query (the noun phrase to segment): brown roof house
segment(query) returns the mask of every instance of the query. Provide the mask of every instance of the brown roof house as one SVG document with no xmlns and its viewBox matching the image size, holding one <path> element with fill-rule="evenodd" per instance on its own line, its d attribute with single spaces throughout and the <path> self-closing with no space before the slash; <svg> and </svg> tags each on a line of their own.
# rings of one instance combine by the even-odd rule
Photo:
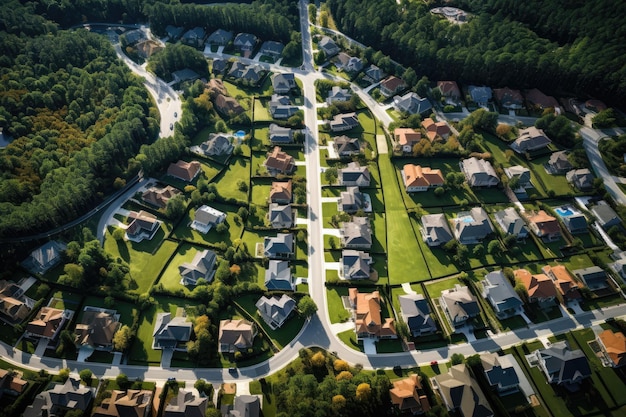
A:
<svg viewBox="0 0 626 417">
<path fill-rule="evenodd" d="M 131 221 L 126 230 L 125 237 L 129 240 L 135 242 L 140 242 L 144 240 L 151 240 L 159 230 L 161 223 L 156 216 L 148 212 L 142 210 L 138 212 L 131 211 L 128 217 Z"/>
<path fill-rule="evenodd" d="M 290 155 L 282 151 L 280 147 L 275 146 L 271 152 L 268 152 L 266 160 L 263 164 L 271 175 L 275 176 L 279 174 L 288 174 L 292 173 L 295 168 L 295 163 L 294 158 Z"/>
<path fill-rule="evenodd" d="M 461 99 L 461 92 L 456 82 L 454 81 L 437 81 L 437 87 L 440 91 L 442 95 L 446 99 L 446 103 L 450 104 L 455 105 L 459 104 Z"/>
<path fill-rule="evenodd" d="M 499 104 L 503 108 L 511 110 L 520 110 L 523 106 L 524 100 L 522 95 L 520 91 L 504 87 L 505 88 L 494 89 L 493 92 L 495 99 Z"/>
<path fill-rule="evenodd" d="M 557 297 L 557 291 L 552 280 L 546 274 L 536 274 L 534 275 L 523 269 L 514 270 L 515 280 L 521 282 L 526 289 L 528 296 L 528 302 L 536 304 L 541 308 L 552 308 L 555 304 L 555 300 Z"/>
<path fill-rule="evenodd" d="M 4 280 L 0 280 L 0 313 L 13 322 L 19 322 L 25 319 L 30 312 L 31 308 L 27 306 L 33 301 L 23 295 L 23 291 L 20 286 L 12 282 Z"/>
<path fill-rule="evenodd" d="M 200 162 L 196 161 L 187 162 L 180 159 L 178 162 L 170 164 L 167 171 L 168 175 L 179 179 L 186 182 L 190 182 L 194 180 L 198 174 L 202 171 Z"/>
<path fill-rule="evenodd" d="M 269 198 L 270 203 L 283 204 L 288 204 L 292 202 L 292 180 L 286 181 L 276 181 L 272 182 L 270 191 Z"/>
<path fill-rule="evenodd" d="M 394 136 L 396 143 L 396 149 L 406 154 L 411 154 L 415 145 L 421 141 L 422 137 L 421 132 L 415 130 L 410 128 L 396 128 L 394 131 Z"/>
<path fill-rule="evenodd" d="M 441 141 L 446 141 L 451 133 L 450 127 L 443 121 L 436 122 L 431 118 L 427 118 L 422 121 L 422 126 L 426 131 L 427 136 L 430 142 Z"/>
<path fill-rule="evenodd" d="M 382 95 L 388 98 L 393 96 L 403 90 L 407 88 L 405 81 L 400 78 L 394 76 L 390 76 L 380 83 L 380 91 Z"/>
<path fill-rule="evenodd" d="M 561 303 L 567 304 L 568 302 L 573 301 L 580 300 L 582 296 L 579 290 L 579 284 L 563 265 L 557 265 L 555 266 L 545 266 L 542 268 L 542 272 L 552 279 L 557 290 L 558 290 L 557 295 Z"/>
<path fill-rule="evenodd" d="M 371 293 L 359 293 L 358 288 L 349 288 L 349 298 L 350 304 L 353 310 L 353 314 L 357 339 L 381 338 L 382 339 L 393 339 L 397 338 L 395 327 L 395 323 L 393 318 L 386 318 L 384 323 L 381 314 L 381 301 L 379 292 L 375 291 Z"/>
<path fill-rule="evenodd" d="M 438 168 L 433 170 L 429 167 L 422 167 L 419 165 L 407 164 L 403 166 L 402 176 L 405 188 L 408 193 L 426 191 L 430 188 L 441 186 L 443 186 L 445 181 L 441 172 Z"/>
<path fill-rule="evenodd" d="M 114 310 L 110 310 L 89 306 L 85 306 L 82 320 L 76 325 L 75 332 L 75 341 L 80 346 L 91 346 L 95 348 L 102 348 L 106 349 L 112 347 L 112 340 L 114 335 L 121 326 L 119 319 L 120 315 Z"/>
<path fill-rule="evenodd" d="M 111 397 L 103 399 L 101 405 L 95 408 L 92 417 L 150 417 L 153 392 L 149 390 L 142 390 L 130 389 L 126 391 L 116 390 L 111 391 Z"/>
<path fill-rule="evenodd" d="M 555 241 L 561 238 L 561 232 L 559 224 L 556 218 L 548 214 L 543 210 L 541 210 L 535 214 L 528 216 L 529 226 L 533 233 L 544 241 Z"/>
<path fill-rule="evenodd" d="M 228 96 L 228 92 L 222 80 L 218 78 L 211 78 L 207 83 L 206 87 L 208 91 L 211 98 L 214 99 L 220 95 Z"/>
<path fill-rule="evenodd" d="M 468 367 L 464 364 L 459 364 L 451 367 L 446 374 L 442 374 L 431 378 L 431 383 L 434 390 L 438 391 L 444 403 L 449 410 L 459 412 L 462 417 L 493 417 L 494 415 L 485 396 L 477 382 L 471 375 Z"/>
<path fill-rule="evenodd" d="M 51 340 L 55 339 L 58 334 L 63 328 L 65 324 L 73 317 L 73 311 L 69 310 L 62 310 L 50 307 L 42 307 L 41 309 L 32 321 L 28 323 L 25 331 L 28 337 L 43 338 Z"/>
<path fill-rule="evenodd" d="M 221 94 L 220 94 L 215 98 L 214 103 L 217 111 L 224 116 L 229 117 L 234 117 L 240 114 L 244 113 L 244 109 L 235 98 Z"/>
<path fill-rule="evenodd" d="M 533 89 L 524 91 L 524 93 L 526 100 L 528 106 L 541 110 L 549 108 L 554 108 L 556 113 L 560 114 L 561 110 L 557 101 L 554 97 L 545 95 L 544 93 L 534 87 Z"/>
<path fill-rule="evenodd" d="M 236 320 L 232 319 L 220 320 L 219 333 L 219 353 L 233 353 L 239 350 L 244 350 L 253 346 L 254 337 L 257 335 L 257 329 L 255 324 L 244 319 L 240 319 Z"/>
<path fill-rule="evenodd" d="M 181 191 L 169 185 L 161 188 L 155 187 L 151 187 L 144 192 L 142 196 L 142 200 L 146 203 L 159 208 L 165 208 L 169 200 L 174 197 L 178 195 L 182 194 Z"/>
<path fill-rule="evenodd" d="M 398 408 L 400 412 L 409 412 L 415 415 L 424 413 L 430 410 L 430 405 L 424 390 L 423 391 L 421 379 L 416 373 L 407 378 L 393 382 L 393 387 L 389 391 L 392 404 Z"/>
<path fill-rule="evenodd" d="M 626 338 L 622 332 L 614 332 L 608 329 L 601 332 L 596 339 L 605 357 L 605 361 L 613 367 L 620 367 L 626 364 Z"/>
<path fill-rule="evenodd" d="M 27 380 L 22 379 L 22 373 L 10 372 L 4 369 L 0 369 L 0 391 L 3 395 L 18 396 L 23 392 L 28 384 Z"/>
</svg>

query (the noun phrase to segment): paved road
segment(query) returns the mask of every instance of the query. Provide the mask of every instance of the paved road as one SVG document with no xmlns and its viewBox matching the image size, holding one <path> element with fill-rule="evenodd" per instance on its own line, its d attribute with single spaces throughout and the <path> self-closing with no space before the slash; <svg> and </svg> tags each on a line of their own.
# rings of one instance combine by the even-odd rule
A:
<svg viewBox="0 0 626 417">
<path fill-rule="evenodd" d="M 102 214 L 97 227 L 97 238 L 101 244 L 104 244 L 104 237 L 106 233 L 106 230 L 111 218 L 124 202 L 125 202 L 135 194 L 138 190 L 149 182 L 149 179 L 143 178 L 131 186 L 126 188 L 124 192 L 116 197 Z"/>
<path fill-rule="evenodd" d="M 592 167 L 597 177 L 603 179 L 604 186 L 616 202 L 622 205 L 626 205 L 626 196 L 618 185 L 613 177 L 609 172 L 603 160 L 600 152 L 598 148 L 599 141 L 608 137 L 602 131 L 592 129 L 588 127 L 582 127 L 579 132 L 583 138 L 583 144 Z"/>
</svg>

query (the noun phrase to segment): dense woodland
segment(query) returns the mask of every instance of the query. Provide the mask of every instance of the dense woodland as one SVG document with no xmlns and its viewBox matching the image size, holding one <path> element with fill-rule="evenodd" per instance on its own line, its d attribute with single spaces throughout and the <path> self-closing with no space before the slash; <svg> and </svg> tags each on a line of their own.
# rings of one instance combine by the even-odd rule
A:
<svg viewBox="0 0 626 417">
<path fill-rule="evenodd" d="M 593 2 L 553 0 L 520 2 L 513 0 L 460 0 L 453 3 L 476 15 L 467 24 L 455 25 L 429 11 L 432 6 L 421 2 L 402 2 L 401 7 L 393 0 L 327 0 L 339 30 L 367 45 L 382 51 L 404 65 L 414 68 L 418 76 L 426 75 L 432 80 L 454 79 L 462 83 L 485 84 L 495 87 L 528 88 L 537 87 L 551 94 L 570 94 L 595 96 L 615 105 L 624 107 L 626 94 L 626 68 L 623 64 L 623 57 L 626 53 L 625 34 L 626 3 L 603 0 Z"/>
</svg>

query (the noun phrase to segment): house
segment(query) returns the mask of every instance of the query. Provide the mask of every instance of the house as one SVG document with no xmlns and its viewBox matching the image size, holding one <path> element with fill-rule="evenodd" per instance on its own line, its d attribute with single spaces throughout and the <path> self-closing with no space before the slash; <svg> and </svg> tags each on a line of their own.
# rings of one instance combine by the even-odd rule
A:
<svg viewBox="0 0 626 417">
<path fill-rule="evenodd" d="M 30 272 L 34 274 L 43 274 L 61 262 L 62 258 L 62 252 L 66 250 L 66 245 L 60 242 L 52 240 L 32 251 L 28 257 L 22 262 L 22 266 Z"/>
<path fill-rule="evenodd" d="M 160 188 L 156 187 L 151 187 L 142 194 L 142 198 L 143 202 L 158 208 L 165 208 L 169 200 L 183 193 L 181 191 L 169 185 Z"/>
<path fill-rule="evenodd" d="M 370 65 L 365 71 L 365 73 L 366 77 L 370 79 L 373 83 L 377 83 L 381 81 L 385 76 L 385 75 L 380 68 L 374 65 Z"/>
<path fill-rule="evenodd" d="M 430 307 L 427 301 L 422 294 L 408 294 L 398 296 L 402 318 L 407 325 L 411 336 L 416 337 L 431 334 L 437 331 L 436 325 L 431 315 Z"/>
<path fill-rule="evenodd" d="M 224 133 L 210 133 L 207 141 L 204 142 L 197 146 L 190 147 L 191 152 L 204 156 L 218 156 L 230 154 L 234 148 L 228 135 Z"/>
<path fill-rule="evenodd" d="M 533 107 L 539 110 L 543 110 L 549 108 L 554 108 L 556 113 L 559 114 L 561 113 L 558 102 L 554 97 L 545 95 L 544 93 L 534 87 L 533 89 L 524 91 L 524 93 L 528 107 Z"/>
<path fill-rule="evenodd" d="M 91 417 L 124 417 L 128 416 L 137 417 L 150 417 L 153 393 L 151 390 L 144 390 L 130 389 L 126 391 L 116 390 L 111 391 L 111 396 L 103 399 L 101 404 L 95 408 Z"/>
<path fill-rule="evenodd" d="M 262 78 L 264 70 L 261 66 L 257 65 L 248 65 L 244 70 L 241 76 L 241 80 L 244 84 L 252 86 L 256 86 Z"/>
<path fill-rule="evenodd" d="M 0 393 L 3 397 L 6 396 L 18 397 L 24 392 L 29 383 L 27 380 L 22 379 L 23 373 L 14 372 L 10 372 L 10 370 L 0 369 Z"/>
<path fill-rule="evenodd" d="M 339 184 L 346 186 L 361 186 L 366 187 L 370 186 L 370 172 L 368 166 L 361 166 L 356 162 L 350 162 L 346 167 L 339 170 Z"/>
<path fill-rule="evenodd" d="M 538 305 L 541 308 L 553 308 L 557 297 L 557 291 L 552 280 L 546 274 L 532 274 L 526 270 L 522 269 L 518 269 L 514 271 L 515 280 L 523 285 L 528 295 L 528 302 Z"/>
<path fill-rule="evenodd" d="M 361 153 L 361 144 L 358 138 L 351 138 L 345 135 L 344 135 L 333 138 L 333 146 L 335 151 L 340 158 L 347 158 Z"/>
<path fill-rule="evenodd" d="M 463 286 L 456 284 L 454 289 L 443 290 L 440 299 L 440 304 L 446 315 L 450 323 L 454 328 L 459 327 L 463 327 L 469 319 L 476 317 L 480 315 L 480 309 L 476 297 L 472 294 L 467 286 Z"/>
<path fill-rule="evenodd" d="M 275 60 L 281 57 L 284 47 L 284 46 L 281 42 L 273 41 L 265 41 L 261 46 L 260 50 L 260 54 L 272 57 Z"/>
<path fill-rule="evenodd" d="M 569 171 L 572 170 L 573 166 L 568 159 L 568 151 L 559 151 L 551 154 L 551 155 L 545 166 L 546 170 L 551 174 L 564 174 Z"/>
<path fill-rule="evenodd" d="M 392 404 L 397 407 L 400 412 L 409 412 L 414 415 L 421 414 L 430 411 L 430 405 L 427 397 L 422 387 L 421 379 L 416 373 L 407 378 L 396 381 L 393 382 L 393 388 L 390 388 L 389 392 Z"/>
<path fill-rule="evenodd" d="M 426 134 L 428 139 L 432 143 L 436 141 L 446 141 L 450 135 L 451 131 L 450 127 L 443 121 L 436 122 L 431 118 L 426 118 L 421 122 L 422 127 L 426 130 Z"/>
<path fill-rule="evenodd" d="M 338 212 L 354 213 L 360 210 L 367 212 L 371 212 L 371 205 L 369 196 L 359 191 L 359 187 L 355 186 L 348 186 L 346 190 L 341 192 L 338 202 Z"/>
<path fill-rule="evenodd" d="M 430 102 L 427 98 L 423 98 L 413 92 L 409 92 L 402 96 L 395 96 L 393 100 L 393 106 L 397 111 L 407 113 L 412 115 L 415 114 L 423 115 L 427 113 L 432 111 L 432 106 Z"/>
<path fill-rule="evenodd" d="M 228 96 L 228 92 L 222 80 L 217 78 L 212 78 L 206 83 L 206 88 L 212 100 L 214 100 L 220 95 Z"/>
<path fill-rule="evenodd" d="M 557 296 L 562 303 L 566 304 L 571 301 L 580 300 L 582 296 L 579 290 L 579 285 L 563 265 L 558 265 L 554 266 L 544 266 L 541 271 L 552 280 L 557 290 Z"/>
<path fill-rule="evenodd" d="M 228 411 L 228 414 L 224 417 L 259 417 L 261 414 L 261 409 L 259 396 L 255 395 L 249 395 L 239 395 L 235 396 L 234 401 L 233 409 Z"/>
<path fill-rule="evenodd" d="M 291 105 L 290 99 L 286 96 L 282 96 L 276 94 L 272 95 L 270 100 L 269 105 L 270 112 L 273 118 L 278 119 L 287 119 L 293 115 L 299 110 L 297 106 Z M 288 130 L 289 132 L 292 130 L 287 128 L 281 128 Z M 270 132 L 270 139 L 272 136 Z"/>
<path fill-rule="evenodd" d="M 424 241 L 431 247 L 441 246 L 454 238 L 449 226 L 445 214 L 431 214 L 422 216 L 421 219 L 422 224 L 421 233 Z"/>
<path fill-rule="evenodd" d="M 42 307 L 35 317 L 26 325 L 25 333 L 28 337 L 35 338 L 41 338 L 50 340 L 54 340 L 66 324 L 73 316 L 73 311 L 69 310 L 63 310 L 50 307 Z"/>
<path fill-rule="evenodd" d="M 332 57 L 340 52 L 340 48 L 336 44 L 333 39 L 325 35 L 318 43 L 318 50 L 323 51 L 327 59 Z"/>
<path fill-rule="evenodd" d="M 344 249 L 342 252 L 340 272 L 340 276 L 342 279 L 349 280 L 370 279 L 373 271 L 371 265 L 374 263 L 371 257 L 367 252 L 351 249 Z"/>
<path fill-rule="evenodd" d="M 136 30 L 131 30 L 124 33 L 123 36 L 125 40 L 126 44 L 123 46 L 129 45 L 131 46 L 138 43 L 143 40 L 146 40 L 146 33 L 143 31 L 138 29 Z"/>
<path fill-rule="evenodd" d="M 501 228 L 505 234 L 515 236 L 519 242 L 528 236 L 529 231 L 525 223 L 518 213 L 515 208 L 511 207 L 506 208 L 506 209 L 498 211 L 494 215 L 497 223 Z"/>
<path fill-rule="evenodd" d="M 565 205 L 555 209 L 556 214 L 560 217 L 564 224 L 571 234 L 575 234 L 586 233 L 588 230 L 588 226 L 586 218 L 583 214 L 571 205 Z"/>
<path fill-rule="evenodd" d="M 605 271 L 601 268 L 597 266 L 593 266 L 588 268 L 578 269 L 573 271 L 573 274 L 588 287 L 592 291 L 609 288 L 608 277 Z"/>
<path fill-rule="evenodd" d="M 619 226 L 621 223 L 621 219 L 617 214 L 606 201 L 601 200 L 591 207 L 591 211 L 595 217 L 599 225 L 606 230 L 607 230 L 614 226 Z"/>
<path fill-rule="evenodd" d="M 295 168 L 295 162 L 293 157 L 286 153 L 282 151 L 279 146 L 275 146 L 272 151 L 267 153 L 267 157 L 263 164 L 271 175 L 286 174 L 292 173 Z"/>
<path fill-rule="evenodd" d="M 339 114 L 335 115 L 333 119 L 329 123 L 331 131 L 336 132 L 350 130 L 360 125 L 356 113 L 352 112 L 353 113 Z"/>
<path fill-rule="evenodd" d="M 541 130 L 533 126 L 520 130 L 517 138 L 510 146 L 514 151 L 520 154 L 533 151 L 547 147 L 551 142 L 542 129 Z"/>
<path fill-rule="evenodd" d="M 164 46 L 155 41 L 151 40 L 144 40 L 146 41 L 139 42 L 136 46 L 137 53 L 143 58 L 147 59 L 156 53 L 164 49 Z"/>
<path fill-rule="evenodd" d="M 351 222 L 343 222 L 340 232 L 340 236 L 342 247 L 353 249 L 370 249 L 372 245 L 372 231 L 368 217 L 353 217 Z"/>
<path fill-rule="evenodd" d="M 581 191 L 588 191 L 592 189 L 594 181 L 594 177 L 590 170 L 586 168 L 582 169 L 575 169 L 571 170 L 566 173 L 566 178 L 569 183 L 577 189 Z"/>
<path fill-rule="evenodd" d="M 234 47 L 238 49 L 244 53 L 244 57 L 248 57 L 256 45 L 258 41 L 258 39 L 255 35 L 247 33 L 238 33 L 235 38 L 233 43 Z"/>
<path fill-rule="evenodd" d="M 589 110 L 597 113 L 607 109 L 607 105 L 603 102 L 601 100 L 595 99 L 590 99 L 585 102 L 585 107 Z"/>
<path fill-rule="evenodd" d="M 185 286 L 196 286 L 199 279 L 203 279 L 208 282 L 211 282 L 215 273 L 215 268 L 217 260 L 217 255 L 212 250 L 205 249 L 205 250 L 196 252 L 192 261 L 183 263 L 178 267 L 180 276 L 181 274 L 181 279 L 180 283 Z"/>
<path fill-rule="evenodd" d="M 228 319 L 220 321 L 218 341 L 219 339 L 219 344 L 218 351 L 221 353 L 233 353 L 239 350 L 243 351 L 253 346 L 254 339 L 258 332 L 255 324 L 244 319 Z"/>
<path fill-rule="evenodd" d="M 183 417 L 190 416 L 205 417 L 208 403 L 208 397 L 197 397 L 193 392 L 182 389 L 179 389 L 178 393 L 170 399 L 164 409 L 162 417 Z"/>
<path fill-rule="evenodd" d="M 80 346 L 90 346 L 97 348 L 109 349 L 112 345 L 113 336 L 121 326 L 119 319 L 120 315 L 115 310 L 111 310 L 88 306 L 86 306 L 83 312 L 83 316 L 79 323 L 76 325 L 74 334 L 76 344 Z"/>
<path fill-rule="evenodd" d="M 176 27 L 172 25 L 167 25 L 165 29 L 168 37 L 168 40 L 173 41 L 174 41 L 183 33 L 184 29 L 183 27 Z"/>
<path fill-rule="evenodd" d="M 479 159 L 475 157 L 471 157 L 460 162 L 460 167 L 465 176 L 468 183 L 471 187 L 490 187 L 497 186 L 500 181 L 493 167 L 489 161 L 483 159 Z"/>
<path fill-rule="evenodd" d="M 131 221 L 126 229 L 125 238 L 133 242 L 140 242 L 144 240 L 151 240 L 156 234 L 160 228 L 161 223 L 156 216 L 148 212 L 142 210 L 138 212 L 130 211 L 128 217 Z"/>
<path fill-rule="evenodd" d="M 341 51 L 334 60 L 335 65 L 339 71 L 356 73 L 361 71 L 363 68 L 363 62 L 360 58 L 351 56 Z"/>
<path fill-rule="evenodd" d="M 262 296 L 255 305 L 262 319 L 274 330 L 282 326 L 296 308 L 296 303 L 292 298 L 285 294 L 282 294 L 279 298 L 278 296 L 270 297 Z"/>
<path fill-rule="evenodd" d="M 384 323 L 381 314 L 381 301 L 379 292 L 375 291 L 371 293 L 359 293 L 358 288 L 349 288 L 349 299 L 350 305 L 353 311 L 353 320 L 355 324 L 355 332 L 358 340 L 371 338 L 378 339 L 393 339 L 397 338 L 395 327 L 395 323 L 393 318 L 385 318 Z"/>
<path fill-rule="evenodd" d="M 284 205 L 292 202 L 292 180 L 286 181 L 272 181 L 269 197 L 269 202 L 271 203 L 280 204 Z"/>
<path fill-rule="evenodd" d="M 512 354 L 500 356 L 496 353 L 484 353 L 480 357 L 485 376 L 491 388 L 496 390 L 499 396 L 511 394 L 519 391 L 519 379 L 514 364 L 517 362 Z"/>
<path fill-rule="evenodd" d="M 429 167 L 422 167 L 419 165 L 405 164 L 402 171 L 402 176 L 405 188 L 408 193 L 426 191 L 430 188 L 432 188 L 444 185 L 445 181 L 440 169 L 432 169 Z"/>
<path fill-rule="evenodd" d="M 544 241 L 549 242 L 558 240 L 561 236 L 560 228 L 556 218 L 547 214 L 543 209 L 538 212 L 528 216 L 529 227 L 533 233 Z"/>
<path fill-rule="evenodd" d="M 241 79 L 244 73 L 248 67 L 247 65 L 240 61 L 234 61 L 230 69 L 227 74 L 228 77 L 231 77 L 237 79 Z"/>
<path fill-rule="evenodd" d="M 226 220 L 226 213 L 220 211 L 212 207 L 205 205 L 203 205 L 195 211 L 194 219 L 190 225 L 191 228 L 199 232 L 204 234 L 208 233 L 211 229 Z"/>
<path fill-rule="evenodd" d="M 226 46 L 233 38 L 233 32 L 224 30 L 220 28 L 216 30 L 207 38 L 206 43 L 211 45 Z"/>
<path fill-rule="evenodd" d="M 412 153 L 415 145 L 421 141 L 421 132 L 415 130 L 410 128 L 396 128 L 394 131 L 394 135 L 395 141 L 399 150 L 406 154 Z"/>
<path fill-rule="evenodd" d="M 456 105 L 460 103 L 461 99 L 461 92 L 456 82 L 454 81 L 437 81 L 437 87 L 448 104 Z"/>
<path fill-rule="evenodd" d="M 264 252 L 264 256 L 271 259 L 286 259 L 291 258 L 294 254 L 294 243 L 293 234 L 289 233 L 279 233 L 274 237 L 265 237 L 263 245 Z"/>
<path fill-rule="evenodd" d="M 529 169 L 525 167 L 518 165 L 513 166 L 504 168 L 505 175 L 511 180 L 515 179 L 518 183 L 517 189 L 512 191 L 518 191 L 519 189 L 532 188 L 531 177 L 531 173 Z M 511 182 L 508 183 L 511 184 Z"/>
<path fill-rule="evenodd" d="M 272 144 L 286 144 L 293 143 L 293 130 L 287 127 L 283 127 L 272 122 L 269 127 L 269 139 Z M 297 108 L 294 109 L 297 111 Z"/>
<path fill-rule="evenodd" d="M 534 354 L 540 369 L 546 377 L 548 383 L 553 384 L 562 385 L 571 391 L 576 391 L 580 383 L 585 379 L 591 377 L 592 373 L 588 360 L 582 350 L 571 350 L 566 341 L 552 343 L 549 348 L 537 350 Z"/>
<path fill-rule="evenodd" d="M 468 92 L 471 99 L 477 106 L 482 107 L 486 107 L 492 98 L 492 91 L 490 87 L 482 86 L 477 86 L 469 85 L 468 88 Z"/>
<path fill-rule="evenodd" d="M 277 229 L 282 229 L 291 228 L 293 224 L 293 208 L 289 205 L 282 205 L 274 203 L 269 204 L 269 211 L 268 218 L 272 228 Z"/>
<path fill-rule="evenodd" d="M 171 163 L 168 168 L 167 175 L 168 175 L 186 182 L 191 182 L 202 172 L 202 168 L 200 162 L 194 160 L 190 162 L 180 160 L 175 163 Z"/>
<path fill-rule="evenodd" d="M 267 268 L 265 272 L 265 285 L 268 291 L 295 291 L 295 286 L 289 262 L 284 260 L 270 260 Z"/>
<path fill-rule="evenodd" d="M 271 77 L 274 93 L 279 94 L 287 94 L 293 89 L 297 87 L 294 74 L 292 73 L 276 73 Z"/>
<path fill-rule="evenodd" d="M 382 81 L 380 85 L 380 91 L 383 96 L 387 98 L 391 97 L 402 91 L 407 88 L 405 81 L 400 78 L 394 76 L 390 76 Z"/>
<path fill-rule="evenodd" d="M 30 313 L 31 309 L 28 305 L 32 305 L 32 300 L 28 299 L 28 301 L 24 296 L 24 292 L 20 286 L 12 282 L 4 280 L 0 280 L 0 312 L 13 322 L 20 322 L 26 318 Z"/>
<path fill-rule="evenodd" d="M 511 110 L 518 110 L 523 108 L 524 99 L 520 91 L 504 87 L 504 88 L 493 89 L 493 94 L 497 103 L 503 108 Z"/>
<path fill-rule="evenodd" d="M 333 86 L 329 92 L 326 101 L 330 105 L 336 102 L 347 102 L 351 100 L 352 96 L 348 89 L 344 89 L 339 86 Z"/>
<path fill-rule="evenodd" d="M 511 283 L 501 270 L 489 272 L 481 283 L 483 288 L 482 296 L 490 302 L 498 319 L 506 319 L 522 313 L 523 303 L 515 291 Z"/>
<path fill-rule="evenodd" d="M 494 232 L 493 228 L 486 212 L 482 207 L 474 207 L 469 211 L 459 212 L 456 218 L 452 219 L 454 226 L 454 234 L 457 240 L 463 244 L 471 244 L 478 243 L 490 234 Z"/>
<path fill-rule="evenodd" d="M 613 367 L 620 367 L 626 364 L 626 338 L 622 332 L 614 332 L 609 329 L 603 331 L 598 335 L 596 340 L 598 343 L 608 363 Z"/>
<path fill-rule="evenodd" d="M 39 393 L 35 398 L 32 404 L 27 407 L 23 414 L 24 417 L 34 417 L 64 415 L 68 410 L 79 410 L 86 412 L 90 408 L 95 396 L 95 388 L 82 385 L 79 380 L 70 377 L 63 383 L 56 384 L 50 389 Z"/>
<path fill-rule="evenodd" d="M 179 316 L 173 317 L 170 312 L 157 313 L 153 335 L 153 340 L 152 349 L 172 349 L 181 350 L 186 349 L 185 345 L 190 339 L 193 326 L 191 321 L 188 321 L 186 316 Z"/>
<path fill-rule="evenodd" d="M 446 406 L 451 411 L 458 411 L 462 417 L 494 417 L 494 413 L 491 409 L 489 403 L 477 382 L 471 375 L 466 364 L 458 364 L 450 367 L 447 373 L 438 375 L 430 379 L 433 390 L 436 390 Z"/>
<path fill-rule="evenodd" d="M 172 77 L 175 83 L 186 81 L 191 81 L 196 80 L 200 78 L 200 75 L 194 71 L 188 68 L 183 69 L 172 72 Z"/>
<path fill-rule="evenodd" d="M 205 30 L 201 27 L 196 27 L 192 29 L 185 32 L 181 38 L 181 42 L 188 45 L 195 47 L 200 47 L 204 43 L 204 39 L 206 35 Z"/>
</svg>

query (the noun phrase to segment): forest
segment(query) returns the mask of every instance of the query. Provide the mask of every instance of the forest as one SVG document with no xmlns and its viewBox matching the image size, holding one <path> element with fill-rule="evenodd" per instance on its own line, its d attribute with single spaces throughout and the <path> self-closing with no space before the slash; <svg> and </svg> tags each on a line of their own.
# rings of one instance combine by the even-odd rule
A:
<svg viewBox="0 0 626 417">
<path fill-rule="evenodd" d="M 339 30 L 359 41 L 381 51 L 406 66 L 414 68 L 418 76 L 426 75 L 431 80 L 455 80 L 465 84 L 484 84 L 494 87 L 527 88 L 536 87 L 554 95 L 577 95 L 583 98 L 594 96 L 618 107 L 623 107 L 626 99 L 626 68 L 623 64 L 623 57 L 626 52 L 624 20 L 626 16 L 626 3 L 607 0 L 592 2 L 551 0 L 525 2 L 492 0 L 488 1 L 460 0 L 446 5 L 457 5 L 474 14 L 467 24 L 455 25 L 429 12 L 430 6 L 422 2 L 403 2 L 401 7 L 393 0 L 327 0 Z"/>
</svg>

